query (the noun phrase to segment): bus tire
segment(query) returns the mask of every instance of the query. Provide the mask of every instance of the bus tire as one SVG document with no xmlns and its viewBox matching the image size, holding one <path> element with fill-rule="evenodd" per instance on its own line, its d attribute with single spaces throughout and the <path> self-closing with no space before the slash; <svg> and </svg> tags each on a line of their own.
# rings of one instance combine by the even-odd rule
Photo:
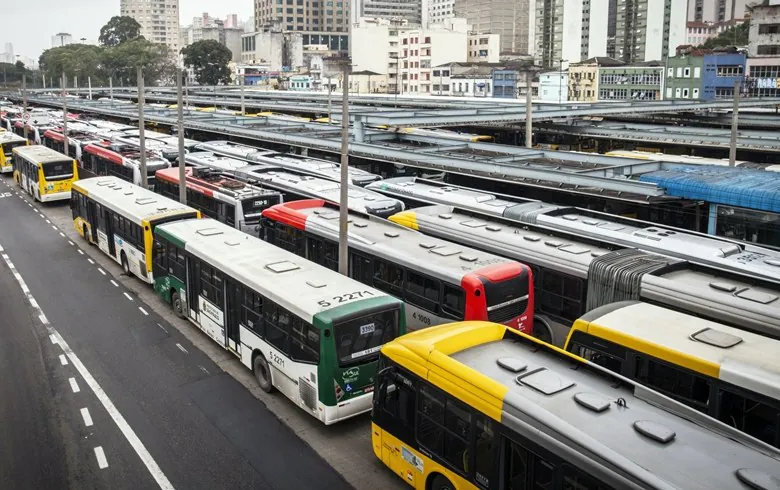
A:
<svg viewBox="0 0 780 490">
<path fill-rule="evenodd" d="M 430 490 L 454 490 L 455 488 L 449 480 L 445 476 L 438 474 L 433 477 L 430 486 Z"/>
<path fill-rule="evenodd" d="M 271 374 L 267 363 L 262 353 L 255 356 L 253 363 L 253 371 L 260 387 L 267 393 L 271 393 L 274 389 L 271 378 Z"/>
<path fill-rule="evenodd" d="M 554 339 L 554 335 L 551 329 L 545 322 L 539 321 L 535 321 L 533 327 L 533 336 L 539 340 L 543 341 L 549 344 L 553 345 Z"/>
<path fill-rule="evenodd" d="M 131 275 L 129 267 L 129 264 L 125 253 L 122 251 L 120 256 L 121 262 L 122 267 L 125 275 L 129 276 Z"/>
<path fill-rule="evenodd" d="M 171 296 L 171 304 L 174 311 L 176 315 L 180 318 L 185 318 L 185 315 L 183 302 L 177 292 L 173 292 Z"/>
</svg>

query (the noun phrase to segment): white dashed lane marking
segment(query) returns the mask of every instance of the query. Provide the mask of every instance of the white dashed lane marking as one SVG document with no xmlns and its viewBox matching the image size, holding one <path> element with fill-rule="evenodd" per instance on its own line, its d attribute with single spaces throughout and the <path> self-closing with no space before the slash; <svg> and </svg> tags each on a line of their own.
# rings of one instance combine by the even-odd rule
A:
<svg viewBox="0 0 780 490">
<path fill-rule="evenodd" d="M 182 352 L 187 353 L 189 352 L 179 343 L 176 343 L 177 348 L 179 348 Z"/>
<path fill-rule="evenodd" d="M 80 392 L 80 388 L 75 378 L 70 376 L 69 380 L 70 386 L 73 392 L 76 393 Z"/>
<path fill-rule="evenodd" d="M 133 301 L 133 298 L 126 292 L 123 293 L 126 298 L 131 301 Z"/>
<path fill-rule="evenodd" d="M 94 450 L 99 468 L 104 469 L 109 466 L 104 452 L 102 446 L 98 446 L 94 448 Z M 170 483 L 167 484 L 170 485 Z"/>
<path fill-rule="evenodd" d="M 82 417 L 84 420 L 85 426 L 89 427 L 93 425 L 93 421 L 88 409 L 87 407 L 81 409 L 81 413 Z"/>
<path fill-rule="evenodd" d="M 139 306 L 138 309 L 146 316 L 150 315 L 149 314 L 145 309 Z"/>
<path fill-rule="evenodd" d="M 66 356 L 64 354 L 60 354 L 59 357 L 59 359 L 61 363 L 61 365 L 65 366 L 68 365 L 68 361 Z"/>
</svg>

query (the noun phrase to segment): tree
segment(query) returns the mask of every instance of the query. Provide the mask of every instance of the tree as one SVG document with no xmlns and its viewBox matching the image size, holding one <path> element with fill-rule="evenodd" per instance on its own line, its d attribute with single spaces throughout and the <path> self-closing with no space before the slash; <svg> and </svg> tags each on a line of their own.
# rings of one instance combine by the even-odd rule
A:
<svg viewBox="0 0 780 490">
<path fill-rule="evenodd" d="M 26 71 L 26 68 L 23 62 L 19 60 L 17 62 L 16 60 L 15 66 L 17 69 L 18 70 L 22 72 Z"/>
<path fill-rule="evenodd" d="M 141 37 L 132 40 L 114 47 L 105 48 L 101 57 L 101 65 L 106 74 L 115 77 L 120 77 L 127 81 L 135 81 L 137 76 L 137 67 L 141 65 L 144 69 L 144 79 L 150 85 L 156 82 L 170 78 L 175 67 L 171 60 L 168 48 L 164 45 L 151 42 Z"/>
<path fill-rule="evenodd" d="M 746 21 L 738 26 L 733 26 L 722 32 L 716 37 L 709 39 L 702 44 L 701 47 L 710 49 L 719 47 L 736 46 L 746 46 L 749 41 L 749 21 Z"/>
<path fill-rule="evenodd" d="M 184 63 L 189 67 L 193 68 L 197 82 L 202 85 L 217 85 L 221 83 L 229 84 L 231 75 L 228 65 L 232 58 L 232 53 L 227 47 L 214 40 L 204 40 L 192 44 L 186 47 L 181 51 L 184 56 Z"/>
<path fill-rule="evenodd" d="M 113 16 L 101 29 L 99 39 L 100 44 L 107 47 L 114 47 L 139 37 L 141 26 L 136 20 L 128 16 Z"/>
</svg>

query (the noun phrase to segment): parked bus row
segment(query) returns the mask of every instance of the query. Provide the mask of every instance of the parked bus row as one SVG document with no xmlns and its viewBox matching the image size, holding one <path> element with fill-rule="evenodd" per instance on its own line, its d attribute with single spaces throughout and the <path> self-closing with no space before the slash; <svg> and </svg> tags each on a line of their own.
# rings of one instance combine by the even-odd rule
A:
<svg viewBox="0 0 780 490">
<path fill-rule="evenodd" d="M 330 424 L 370 410 L 376 362 L 381 345 L 405 332 L 404 311 L 399 300 L 212 219 L 201 219 L 198 210 L 114 177 L 99 177 L 78 181 L 73 186 L 71 205 L 75 227 L 82 236 L 116 261 L 126 272 L 153 286 L 158 295 L 171 305 L 176 313 L 190 321 L 254 372 L 260 386 L 267 391 L 277 389 L 318 420 Z"/>
</svg>

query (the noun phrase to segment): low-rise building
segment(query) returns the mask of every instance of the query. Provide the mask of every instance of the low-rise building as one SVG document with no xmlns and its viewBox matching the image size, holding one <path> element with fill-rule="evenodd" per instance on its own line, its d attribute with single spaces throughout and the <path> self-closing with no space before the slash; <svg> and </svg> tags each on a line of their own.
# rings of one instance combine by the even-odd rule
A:
<svg viewBox="0 0 780 490">
<path fill-rule="evenodd" d="M 492 74 L 495 64 L 487 63 L 467 63 L 450 63 L 435 67 L 432 71 L 432 95 L 479 97 L 492 97 Z"/>
<path fill-rule="evenodd" d="M 663 100 L 663 84 L 665 69 L 664 63 L 660 61 L 650 61 L 626 66 L 605 66 L 599 68 L 599 90 L 598 100 Z"/>
<path fill-rule="evenodd" d="M 568 70 L 557 70 L 555 71 L 550 71 L 539 74 L 539 78 L 538 99 L 543 102 L 555 102 L 559 103 L 568 101 Z"/>
<path fill-rule="evenodd" d="M 607 57 L 595 57 L 584 61 L 570 64 L 568 68 L 568 82 L 569 84 L 568 93 L 570 101 L 591 102 L 598 100 L 599 92 L 599 70 L 603 67 L 615 67 L 624 65 L 622 61 Z"/>
<path fill-rule="evenodd" d="M 747 61 L 747 77 L 745 83 L 745 91 L 747 96 L 780 97 L 780 3 L 771 6 L 768 1 L 752 7 L 749 34 L 749 57 Z"/>
<path fill-rule="evenodd" d="M 735 82 L 743 81 L 745 73 L 746 57 L 744 53 L 732 51 L 725 51 L 705 50 L 688 47 L 678 50 L 678 55 L 667 59 L 665 79 L 665 99 L 697 99 L 708 100 L 733 97 Z"/>
<path fill-rule="evenodd" d="M 468 43 L 467 62 L 480 62 L 495 63 L 499 61 L 500 57 L 500 38 L 499 34 L 482 34 L 470 33 L 468 36 Z"/>
</svg>

